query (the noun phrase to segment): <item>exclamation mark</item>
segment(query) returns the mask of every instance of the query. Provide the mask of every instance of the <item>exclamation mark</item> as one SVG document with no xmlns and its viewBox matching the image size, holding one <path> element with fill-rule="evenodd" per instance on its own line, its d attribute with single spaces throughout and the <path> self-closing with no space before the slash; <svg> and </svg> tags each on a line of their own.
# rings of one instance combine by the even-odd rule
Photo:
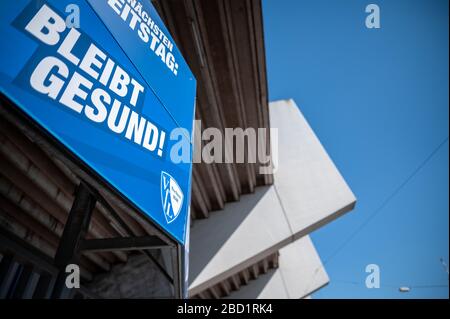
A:
<svg viewBox="0 0 450 319">
<path fill-rule="evenodd" d="M 158 156 L 162 157 L 162 152 L 164 145 L 165 137 L 166 135 L 164 131 L 159 132 L 162 134 L 160 134 L 159 143 L 159 147 L 157 152 Z"/>
<path fill-rule="evenodd" d="M 175 63 L 173 71 L 174 75 L 177 75 L 178 69 L 178 63 Z"/>
</svg>

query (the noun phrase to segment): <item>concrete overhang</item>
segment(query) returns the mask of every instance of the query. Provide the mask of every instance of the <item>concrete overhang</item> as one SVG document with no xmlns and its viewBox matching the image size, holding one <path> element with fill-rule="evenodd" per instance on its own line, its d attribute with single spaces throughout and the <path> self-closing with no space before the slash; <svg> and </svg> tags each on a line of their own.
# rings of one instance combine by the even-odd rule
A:
<svg viewBox="0 0 450 319">
<path fill-rule="evenodd" d="M 273 154 L 277 153 L 275 148 L 278 147 L 278 159 L 274 176 L 274 185 L 255 188 L 255 193 L 241 196 L 239 201 L 226 204 L 223 210 L 211 213 L 208 219 L 196 221 L 191 229 L 190 251 L 189 294 L 194 295 L 214 285 L 284 247 L 343 214 L 353 209 L 357 200 L 305 119 L 293 100 L 272 102 L 270 108 L 271 127 L 278 129 L 278 139 L 271 142 Z"/>
</svg>

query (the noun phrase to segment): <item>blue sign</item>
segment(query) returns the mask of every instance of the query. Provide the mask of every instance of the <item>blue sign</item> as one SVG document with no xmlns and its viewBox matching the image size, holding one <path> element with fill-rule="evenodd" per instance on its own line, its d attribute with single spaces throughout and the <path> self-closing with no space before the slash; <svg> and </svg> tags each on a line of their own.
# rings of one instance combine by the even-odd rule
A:
<svg viewBox="0 0 450 319">
<path fill-rule="evenodd" d="M 149 1 L 121 0 L 15 0 L 11 1 L 0 1 L 0 24 L 2 49 L 0 53 L 0 91 L 12 100 L 16 105 L 56 138 L 138 208 L 181 244 L 185 245 L 188 229 L 192 162 L 192 147 L 189 151 L 189 161 L 174 163 L 171 159 L 171 148 L 180 142 L 180 135 L 170 133 L 181 127 L 188 137 L 192 135 L 195 103 L 196 81 L 169 33 Z"/>
</svg>

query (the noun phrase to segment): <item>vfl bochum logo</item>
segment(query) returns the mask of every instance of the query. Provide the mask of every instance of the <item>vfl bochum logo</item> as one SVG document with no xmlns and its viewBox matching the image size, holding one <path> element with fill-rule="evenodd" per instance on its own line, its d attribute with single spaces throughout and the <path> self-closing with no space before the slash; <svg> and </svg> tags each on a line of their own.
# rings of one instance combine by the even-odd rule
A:
<svg viewBox="0 0 450 319">
<path fill-rule="evenodd" d="M 180 212 L 183 202 L 184 196 L 182 191 L 180 187 L 177 183 L 175 179 L 169 174 L 161 170 L 161 197 L 162 205 L 164 213 L 167 223 L 171 223 L 176 219 Z"/>
</svg>

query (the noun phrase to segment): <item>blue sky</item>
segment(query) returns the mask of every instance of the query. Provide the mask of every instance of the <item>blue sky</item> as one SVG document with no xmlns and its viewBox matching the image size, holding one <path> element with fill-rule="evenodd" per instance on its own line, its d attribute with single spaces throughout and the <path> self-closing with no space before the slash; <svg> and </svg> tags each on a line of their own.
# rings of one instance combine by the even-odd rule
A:
<svg viewBox="0 0 450 319">
<path fill-rule="evenodd" d="M 362 1 L 352 0 L 263 0 L 266 54 L 270 100 L 293 98 L 313 128 L 358 199 L 357 209 L 312 234 L 312 238 L 330 276 L 330 284 L 314 294 L 314 298 L 449 298 L 448 276 L 440 262 L 441 256 L 448 264 L 449 256 L 449 149 L 448 140 L 397 194 L 335 255 L 336 249 L 377 210 L 382 204 L 448 136 L 449 128 L 448 1 L 430 0 Z M 381 29 L 366 29 L 365 24 L 365 6 L 371 3 L 377 3 L 381 10 Z M 365 266 L 372 263 L 379 264 L 381 271 L 381 289 L 366 289 L 364 282 L 366 277 Z M 410 293 L 399 293 L 398 286 L 412 286 Z M 432 287 L 436 285 L 443 285 L 448 287 Z"/>
</svg>

